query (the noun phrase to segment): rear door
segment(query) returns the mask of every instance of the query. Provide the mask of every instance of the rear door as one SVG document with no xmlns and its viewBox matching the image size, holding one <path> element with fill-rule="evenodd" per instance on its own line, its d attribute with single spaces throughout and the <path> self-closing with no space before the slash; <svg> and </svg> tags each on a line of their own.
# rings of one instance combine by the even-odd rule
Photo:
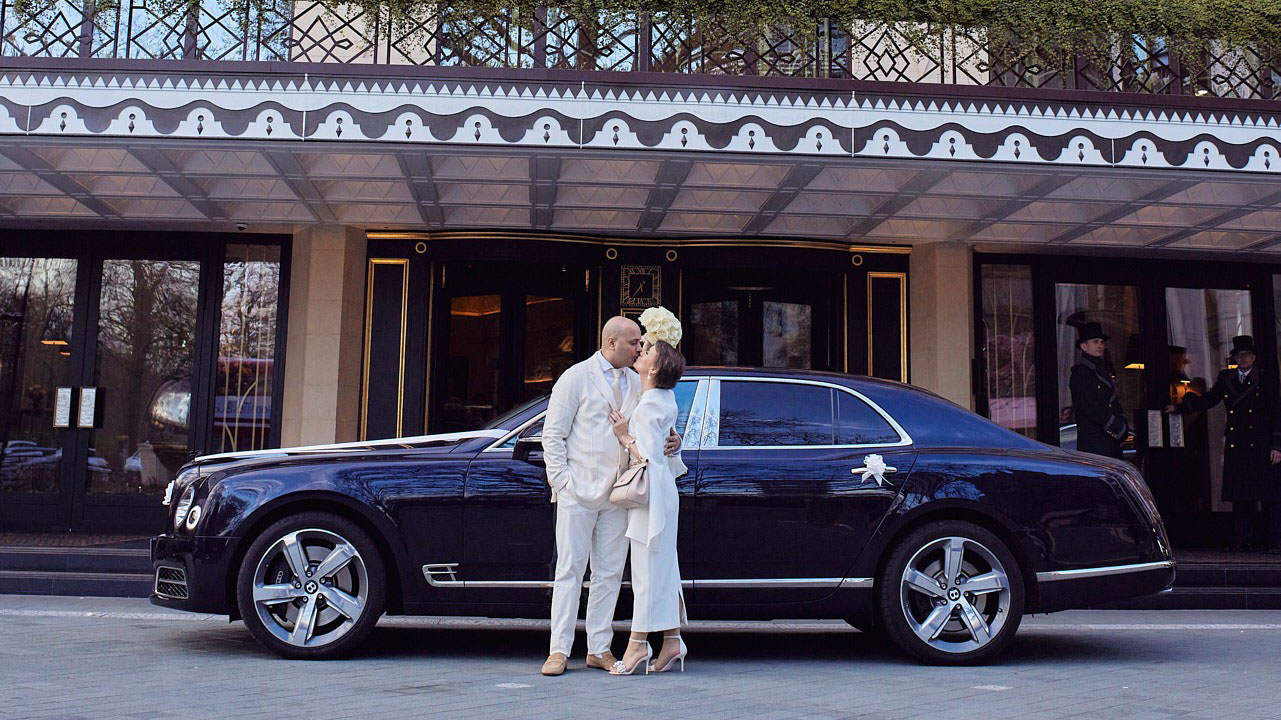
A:
<svg viewBox="0 0 1281 720">
<path fill-rule="evenodd" d="M 915 457 L 908 436 L 890 417 L 866 398 L 843 386 L 824 382 L 766 377 L 725 377 L 711 381 L 707 417 L 717 419 L 703 432 L 695 494 L 695 600 L 700 605 L 803 601 L 822 598 L 846 581 L 845 574 L 892 502 Z M 874 474 L 865 472 L 871 455 L 878 455 L 887 467 L 879 482 Z"/>
</svg>

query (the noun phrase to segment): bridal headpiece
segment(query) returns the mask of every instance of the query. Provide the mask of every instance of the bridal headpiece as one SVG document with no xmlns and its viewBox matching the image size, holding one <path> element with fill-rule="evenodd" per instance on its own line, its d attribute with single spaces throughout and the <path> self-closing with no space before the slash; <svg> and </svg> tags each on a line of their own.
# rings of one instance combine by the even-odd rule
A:
<svg viewBox="0 0 1281 720">
<path fill-rule="evenodd" d="M 639 321 L 646 331 L 642 338 L 648 345 L 660 340 L 666 342 L 674 347 L 680 342 L 683 333 L 681 323 L 672 312 L 661 306 L 647 308 L 640 316 Z"/>
</svg>

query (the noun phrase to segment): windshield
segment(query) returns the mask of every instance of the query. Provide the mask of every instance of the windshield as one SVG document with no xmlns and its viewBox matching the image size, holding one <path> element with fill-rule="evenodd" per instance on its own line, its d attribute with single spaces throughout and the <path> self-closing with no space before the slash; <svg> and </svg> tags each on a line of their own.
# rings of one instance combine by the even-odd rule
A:
<svg viewBox="0 0 1281 720">
<path fill-rule="evenodd" d="M 540 396 L 521 404 L 496 418 L 485 425 L 483 429 L 498 429 L 509 430 L 514 427 L 513 420 L 532 408 L 545 400 L 547 396 Z"/>
</svg>

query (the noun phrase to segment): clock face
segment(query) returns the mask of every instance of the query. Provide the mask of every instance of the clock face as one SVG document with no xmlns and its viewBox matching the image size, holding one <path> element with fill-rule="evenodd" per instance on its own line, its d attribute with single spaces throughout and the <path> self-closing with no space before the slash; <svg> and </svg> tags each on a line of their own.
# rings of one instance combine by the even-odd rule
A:
<svg viewBox="0 0 1281 720">
<path fill-rule="evenodd" d="M 661 268 L 649 266 L 622 266 L 621 270 L 620 305 L 626 307 L 650 307 L 659 305 L 661 301 Z"/>
</svg>

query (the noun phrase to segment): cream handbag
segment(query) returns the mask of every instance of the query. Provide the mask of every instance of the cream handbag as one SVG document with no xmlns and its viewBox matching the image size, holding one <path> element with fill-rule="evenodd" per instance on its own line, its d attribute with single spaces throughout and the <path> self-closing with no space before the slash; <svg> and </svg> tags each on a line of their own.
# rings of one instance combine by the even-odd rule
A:
<svg viewBox="0 0 1281 720">
<path fill-rule="evenodd" d="M 609 498 L 612 503 L 621 508 L 628 509 L 648 506 L 649 498 L 648 460 L 642 460 L 628 467 L 615 481 Z"/>
</svg>

